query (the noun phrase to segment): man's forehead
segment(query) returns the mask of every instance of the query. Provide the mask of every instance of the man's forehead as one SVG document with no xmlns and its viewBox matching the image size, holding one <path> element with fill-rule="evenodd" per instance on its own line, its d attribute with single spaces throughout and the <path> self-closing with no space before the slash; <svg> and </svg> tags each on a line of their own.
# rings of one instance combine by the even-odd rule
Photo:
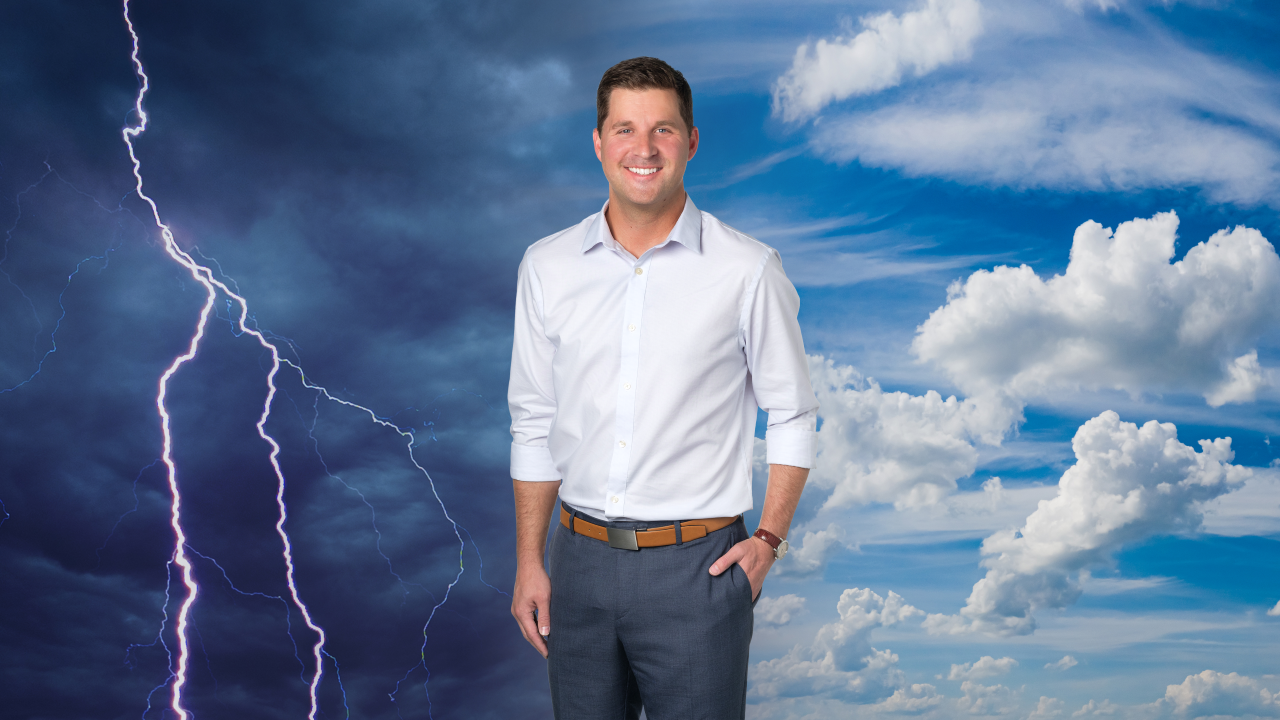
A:
<svg viewBox="0 0 1280 720">
<path fill-rule="evenodd" d="M 610 96 L 611 101 L 619 97 L 628 96 L 640 97 L 654 94 L 667 96 L 673 102 L 678 102 L 678 95 L 674 89 L 653 86 L 655 87 L 641 87 L 637 88 L 623 87 L 612 87 Z"/>
<path fill-rule="evenodd" d="M 667 106 L 660 109 L 669 113 L 669 117 L 660 117 L 654 120 L 655 124 L 677 124 L 680 120 L 679 98 L 675 91 L 667 88 L 648 88 L 636 89 L 617 87 L 610 92 L 609 111 L 606 121 L 607 126 L 616 126 L 630 124 L 636 119 L 629 110 L 637 110 L 637 105 L 641 105 L 653 110 L 654 100 Z M 662 103 L 661 97 L 665 97 L 666 102 Z"/>
</svg>

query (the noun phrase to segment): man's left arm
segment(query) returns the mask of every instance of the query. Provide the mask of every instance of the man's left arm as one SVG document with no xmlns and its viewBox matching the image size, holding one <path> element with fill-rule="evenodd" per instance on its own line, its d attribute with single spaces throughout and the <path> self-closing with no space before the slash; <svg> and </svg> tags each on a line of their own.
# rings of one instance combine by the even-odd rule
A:
<svg viewBox="0 0 1280 720">
<path fill-rule="evenodd" d="M 814 457 L 815 434 L 818 404 L 811 387 L 798 319 L 799 296 L 783 270 L 779 256 L 770 249 L 743 315 L 742 334 L 743 346 L 754 394 L 760 406 L 770 414 L 765 439 L 769 475 L 760 527 L 779 538 L 786 538 Z M 718 576 L 737 562 L 750 578 L 754 599 L 760 592 L 764 579 L 776 558 L 772 546 L 763 539 L 752 537 L 737 544 L 711 566 L 710 573 Z"/>
<path fill-rule="evenodd" d="M 788 465 L 774 464 L 769 466 L 769 475 L 765 501 L 759 526 L 780 538 L 787 538 L 792 519 L 810 470 Z M 740 565 L 746 573 L 751 584 L 753 601 L 760 594 L 765 577 L 775 561 L 774 549 L 765 541 L 754 536 L 736 544 L 710 567 L 711 575 L 719 575 L 736 563 Z"/>
</svg>

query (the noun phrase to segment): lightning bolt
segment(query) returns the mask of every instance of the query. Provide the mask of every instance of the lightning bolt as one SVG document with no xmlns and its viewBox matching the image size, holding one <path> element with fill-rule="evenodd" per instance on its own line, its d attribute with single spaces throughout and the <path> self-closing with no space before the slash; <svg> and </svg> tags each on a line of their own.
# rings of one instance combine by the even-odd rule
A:
<svg viewBox="0 0 1280 720">
<path fill-rule="evenodd" d="M 43 327 L 34 301 L 14 280 L 4 266 L 8 259 L 9 247 L 13 234 L 23 217 L 22 197 L 39 187 L 51 175 L 75 192 L 91 200 L 100 208 L 110 214 L 127 211 L 120 207 L 114 211 L 107 208 L 90 195 L 80 190 L 63 178 L 54 169 L 46 160 L 44 173 L 15 197 L 17 212 L 16 218 L 6 232 L 3 247 L 0 252 L 0 273 L 12 287 L 18 291 L 29 307 L 37 328 L 33 342 L 37 350 Z M 99 272 L 106 269 L 111 253 L 117 248 L 110 244 L 101 255 L 93 255 L 82 259 L 68 275 L 64 286 L 58 297 L 59 315 L 49 336 L 50 348 L 39 357 L 34 371 L 25 379 L 10 387 L 0 389 L 0 395 L 13 392 L 33 381 L 42 371 L 45 363 L 57 350 L 57 335 L 67 314 L 64 298 L 74 279 L 88 262 L 95 260 L 102 262 Z"/>
<path fill-rule="evenodd" d="M 415 438 L 414 433 L 380 417 L 370 409 L 333 396 L 323 387 L 309 381 L 301 367 L 285 358 L 284 362 L 297 372 L 304 387 L 313 390 L 326 399 L 367 414 L 372 422 L 392 430 L 405 439 L 409 456 L 413 464 L 427 480 L 434 496 L 451 526 L 459 544 L 459 569 L 453 580 L 448 584 L 443 598 L 436 602 L 432 608 L 422 630 L 423 640 L 420 650 L 420 661 L 407 671 L 402 679 L 396 682 L 395 688 L 387 696 L 394 703 L 403 683 L 416 668 L 421 667 L 427 671 L 429 683 L 430 672 L 426 665 L 426 649 L 429 639 L 429 629 L 437 611 L 448 601 L 451 592 L 461 578 L 465 569 L 463 561 L 466 544 L 462 537 L 462 533 L 467 532 L 449 514 L 428 471 L 419 463 L 414 455 Z"/>
<path fill-rule="evenodd" d="M 8 259 L 11 240 L 23 217 L 22 197 L 39 187 L 51 174 L 80 195 L 90 199 L 100 208 L 109 213 L 124 211 L 122 207 L 114 211 L 108 209 L 91 196 L 81 191 L 58 174 L 46 160 L 44 173 L 15 196 L 16 215 L 14 221 L 6 231 L 3 244 L 0 248 L 0 274 L 25 300 L 30 309 L 37 328 L 34 340 L 37 349 L 43 326 L 35 303 L 4 267 Z M 101 256 L 90 256 L 82 259 L 68 275 L 64 287 L 58 296 L 59 316 L 49 336 L 50 348 L 39 357 L 35 369 L 30 375 L 13 386 L 0 388 L 0 395 L 13 392 L 32 382 L 42 371 L 45 363 L 57 350 L 57 335 L 67 314 L 64 298 L 73 281 L 85 264 L 92 260 L 102 261 L 101 271 L 106 269 L 110 255 L 116 248 L 110 244 Z M 0 500 L 0 528 L 12 517 L 2 500 Z"/>
<path fill-rule="evenodd" d="M 0 271 L 11 286 L 15 288 L 27 303 L 30 308 L 37 327 L 37 339 L 42 328 L 38 312 L 33 301 L 15 281 L 4 267 L 4 263 L 8 260 L 9 248 L 13 233 L 17 228 L 22 218 L 22 197 L 37 188 L 53 171 L 51 166 L 46 162 L 46 170 L 39 178 L 16 195 L 15 202 L 17 213 L 13 223 L 6 232 L 3 247 L 0 253 Z M 0 394 L 11 392 L 30 382 L 40 372 L 44 359 L 48 357 L 47 353 L 38 363 L 36 371 L 25 380 L 12 387 L 0 390 Z"/>
<path fill-rule="evenodd" d="M 289 602 L 280 596 L 259 592 L 241 590 L 232 581 L 225 568 L 212 557 L 203 554 L 188 545 L 187 549 L 192 554 L 212 564 L 220 573 L 226 586 L 239 595 L 246 597 L 254 597 L 272 600 L 281 603 L 285 611 L 286 633 L 295 648 L 295 657 L 305 670 L 305 665 L 298 655 L 297 645 L 293 638 L 292 627 L 292 615 Z M 345 714 L 349 717 L 345 688 L 343 688 L 339 669 L 335 660 L 334 660 L 338 686 L 342 695 Z M 334 659 L 326 651 L 325 656 Z"/>
<path fill-rule="evenodd" d="M 265 430 L 278 389 L 275 382 L 283 366 L 295 371 L 304 387 L 316 393 L 317 403 L 321 398 L 364 413 L 374 423 L 398 433 L 405 441 L 410 461 L 426 480 L 458 542 L 458 570 L 439 599 L 434 603 L 423 627 L 419 662 L 407 671 L 388 696 L 394 703 L 402 685 L 419 666 L 431 676 L 426 664 L 426 650 L 432 621 L 465 573 L 464 556 L 469 540 L 480 561 L 480 582 L 499 593 L 508 595 L 483 579 L 483 559 L 469 532 L 450 515 L 429 472 L 421 465 L 413 453 L 416 442 L 413 429 L 400 426 L 368 408 L 334 396 L 325 388 L 309 380 L 301 366 L 282 356 L 278 347 L 250 320 L 248 304 L 235 282 L 226 276 L 216 262 L 195 250 L 203 264 L 178 246 L 169 226 L 162 219 L 156 202 L 145 193 L 141 165 L 133 142 L 146 131 L 149 119 L 143 104 L 151 85 L 140 58 L 140 40 L 130 15 L 130 0 L 123 0 L 123 15 L 132 43 L 131 60 L 140 85 L 133 108 L 137 123 L 121 130 L 132 164 L 136 195 L 148 205 L 168 256 L 205 289 L 206 297 L 186 352 L 175 357 L 159 379 L 156 402 L 163 438 L 163 451 L 159 461 L 165 465 L 171 500 L 170 524 L 174 537 L 174 550 L 168 565 L 179 569 L 184 593 L 173 625 L 178 645 L 176 659 L 165 640 L 172 576 L 165 592 L 166 604 L 160 632 L 151 644 L 130 647 L 127 658 L 135 648 L 162 645 L 169 656 L 170 676 L 148 696 L 148 710 L 153 695 L 172 682 L 169 707 L 180 720 L 187 720 L 191 713 L 183 705 L 183 690 L 187 683 L 191 652 L 188 630 L 193 628 L 190 615 L 200 592 L 191 555 L 213 562 L 235 592 L 286 602 L 283 597 L 242 591 L 235 587 L 220 564 L 190 548 L 182 521 L 182 497 L 173 450 L 171 419 L 166 402 L 171 379 L 197 354 L 220 295 L 225 297 L 232 328 L 237 337 L 249 334 L 271 356 L 272 364 L 266 378 L 267 391 L 256 427 L 259 437 L 270 446 L 270 462 L 277 481 L 277 532 L 282 545 L 289 599 L 317 638 L 311 653 L 314 663 L 309 683 L 310 705 L 309 720 L 315 720 L 318 712 L 318 692 L 324 673 L 324 658 L 332 660 L 335 674 L 341 673 L 336 659 L 325 650 L 326 633 L 315 621 L 297 589 L 291 542 L 285 528 L 289 516 L 284 498 L 286 480 L 278 460 L 281 447 Z M 379 551 L 394 578 L 405 584 L 381 549 L 381 534 L 372 515 Z M 357 493 L 372 514 L 375 509 L 359 490 L 332 474 L 321 457 L 326 473 Z M 314 426 L 307 431 L 319 456 Z M 346 694 L 339 674 L 336 679 L 346 708 Z M 293 347 L 289 339 L 271 337 Z"/>
<path fill-rule="evenodd" d="M 172 673 L 161 683 L 153 688 L 146 698 L 147 704 L 142 716 L 144 720 L 151 710 L 153 697 L 167 685 L 174 677 L 172 671 L 173 663 L 172 653 L 164 638 L 164 630 L 168 622 L 168 609 L 171 598 L 170 594 L 172 572 L 167 572 L 167 580 L 165 588 L 165 601 L 161 607 L 163 618 L 156 636 L 152 643 L 142 644 L 132 644 L 125 650 L 125 664 L 131 668 L 135 667 L 137 662 L 134 655 L 135 650 L 152 647 L 159 645 L 164 649 Z M 172 561 L 166 565 L 167 570 L 171 570 Z"/>
<path fill-rule="evenodd" d="M 103 542 L 95 551 L 97 562 L 95 569 L 101 565 L 102 560 L 101 553 L 110 542 L 116 531 L 125 518 L 138 510 L 139 506 L 138 485 L 144 474 L 153 467 L 162 461 L 158 458 L 149 464 L 141 469 L 135 478 L 132 485 L 132 491 L 134 502 L 134 506 L 120 515 L 111 529 Z"/>
<path fill-rule="evenodd" d="M 269 459 L 277 481 L 276 499 L 279 512 L 276 529 L 282 544 L 290 599 L 299 610 L 307 627 L 318 637 L 312 650 L 315 663 L 309 687 L 310 699 L 309 720 L 315 720 L 318 710 L 318 690 L 323 674 L 325 632 L 314 620 L 297 589 L 291 542 L 284 528 L 288 517 L 284 499 L 285 479 L 278 460 L 281 446 L 264 430 L 276 392 L 275 378 L 281 367 L 280 352 L 259 331 L 248 325 L 248 305 L 245 299 L 215 277 L 210 268 L 197 262 L 177 245 L 171 230 L 162 220 L 156 202 L 145 193 L 140 161 L 136 155 L 134 140 L 146 131 L 148 119 L 143 103 L 149 88 L 149 78 L 140 59 L 140 40 L 130 15 L 130 0 L 123 0 L 123 16 L 132 41 L 131 61 L 140 84 L 134 105 L 137 125 L 128 125 L 121 131 L 132 165 L 136 193 L 149 207 L 156 226 L 160 232 L 166 254 L 181 266 L 204 288 L 207 295 L 186 352 L 175 358 L 160 378 L 156 400 L 163 436 L 162 461 L 167 469 L 171 499 L 170 524 L 176 540 L 171 562 L 180 569 L 185 595 L 179 607 L 175 628 L 178 644 L 177 666 L 174 671 L 170 707 L 180 720 L 188 720 L 189 714 L 183 705 L 182 693 L 187 681 L 190 647 L 187 633 L 191 610 L 199 594 L 192 563 L 187 553 L 187 537 L 183 528 L 181 511 L 182 499 L 173 452 L 171 420 L 166 401 L 170 381 L 181 367 L 193 359 L 198 351 L 219 293 L 226 295 L 240 309 L 236 325 L 240 333 L 250 335 L 271 355 L 272 364 L 266 378 L 267 392 L 256 427 L 258 434 L 271 448 Z"/>
</svg>

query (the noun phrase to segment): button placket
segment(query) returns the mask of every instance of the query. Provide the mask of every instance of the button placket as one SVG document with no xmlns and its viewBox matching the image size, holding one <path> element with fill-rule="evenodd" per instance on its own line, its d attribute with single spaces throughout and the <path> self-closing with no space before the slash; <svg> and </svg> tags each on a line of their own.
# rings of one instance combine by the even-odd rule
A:
<svg viewBox="0 0 1280 720">
<path fill-rule="evenodd" d="M 615 421 L 615 443 L 606 490 L 606 518 L 626 516 L 626 488 L 629 477 L 630 457 L 637 391 L 636 385 L 643 321 L 643 307 L 651 257 L 647 257 L 631 268 L 627 281 L 620 349 L 619 379 Z"/>
</svg>

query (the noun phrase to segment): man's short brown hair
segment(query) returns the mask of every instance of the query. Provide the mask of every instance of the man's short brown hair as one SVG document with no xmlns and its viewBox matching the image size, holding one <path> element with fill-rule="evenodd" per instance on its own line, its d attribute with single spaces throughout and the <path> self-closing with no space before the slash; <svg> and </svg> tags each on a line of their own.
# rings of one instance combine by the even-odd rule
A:
<svg viewBox="0 0 1280 720">
<path fill-rule="evenodd" d="M 597 92 L 597 130 L 602 132 L 604 123 L 608 115 L 611 93 L 616 87 L 632 90 L 657 89 L 668 89 L 674 91 L 678 97 L 680 114 L 689 131 L 693 128 L 692 96 L 690 86 L 682 74 L 660 59 L 649 57 L 638 57 L 620 62 L 607 70 L 602 77 Z"/>
</svg>

